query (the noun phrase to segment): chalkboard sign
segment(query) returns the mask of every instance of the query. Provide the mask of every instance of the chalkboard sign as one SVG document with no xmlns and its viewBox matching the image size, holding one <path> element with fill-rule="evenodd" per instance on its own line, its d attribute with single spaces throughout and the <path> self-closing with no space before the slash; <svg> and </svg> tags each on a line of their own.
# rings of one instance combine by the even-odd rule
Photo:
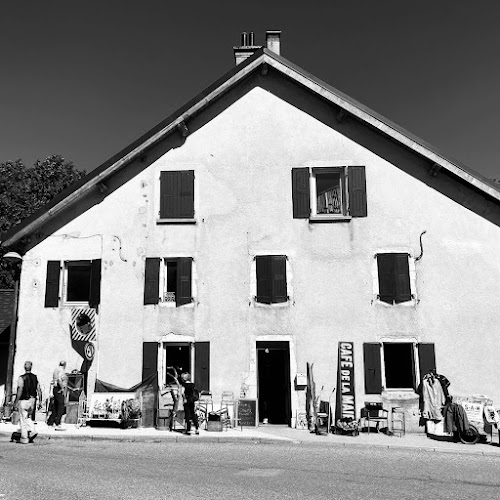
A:
<svg viewBox="0 0 500 500">
<path fill-rule="evenodd" d="M 240 420 L 240 426 L 257 426 L 257 421 L 256 400 L 246 399 L 238 399 L 238 416 Z"/>
</svg>

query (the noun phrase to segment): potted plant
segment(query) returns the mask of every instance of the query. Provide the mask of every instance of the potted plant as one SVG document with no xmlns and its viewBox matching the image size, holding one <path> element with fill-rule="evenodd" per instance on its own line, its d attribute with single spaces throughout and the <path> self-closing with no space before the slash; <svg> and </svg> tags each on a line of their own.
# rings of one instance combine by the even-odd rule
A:
<svg viewBox="0 0 500 500">
<path fill-rule="evenodd" d="M 135 428 L 139 427 L 139 422 L 142 415 L 141 410 L 141 405 L 139 400 L 134 398 L 122 401 L 121 410 L 121 428 Z"/>
</svg>

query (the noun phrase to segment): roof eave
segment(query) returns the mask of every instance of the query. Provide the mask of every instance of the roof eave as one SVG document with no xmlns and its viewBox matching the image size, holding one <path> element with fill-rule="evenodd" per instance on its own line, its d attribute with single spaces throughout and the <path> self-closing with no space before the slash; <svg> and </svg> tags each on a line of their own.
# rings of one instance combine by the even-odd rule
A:
<svg viewBox="0 0 500 500">
<path fill-rule="evenodd" d="M 402 128 L 300 68 L 281 56 L 263 47 L 247 60 L 231 70 L 213 85 L 199 94 L 183 109 L 171 115 L 172 119 L 164 122 L 153 129 L 154 133 L 146 133 L 143 141 L 138 141 L 136 146 L 122 155 L 115 155 L 115 161 L 107 162 L 90 174 L 88 180 L 59 201 L 42 208 L 43 212 L 25 224 L 6 233 L 6 238 L 0 245 L 10 246 L 33 232 L 53 217 L 80 199 L 111 175 L 117 172 L 152 146 L 176 129 L 178 125 L 187 120 L 219 97 L 261 65 L 265 63 L 312 91 L 345 110 L 362 121 L 376 128 L 420 155 L 439 165 L 493 198 L 500 201 L 500 190 L 483 181 L 474 173 L 455 162 L 448 159 Z"/>
</svg>

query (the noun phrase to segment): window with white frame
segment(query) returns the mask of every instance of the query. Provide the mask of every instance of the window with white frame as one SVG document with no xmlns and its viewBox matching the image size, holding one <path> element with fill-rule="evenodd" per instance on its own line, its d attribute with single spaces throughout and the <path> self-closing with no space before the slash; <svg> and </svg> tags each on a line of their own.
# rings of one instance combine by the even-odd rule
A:
<svg viewBox="0 0 500 500">
<path fill-rule="evenodd" d="M 322 167 L 301 167 L 292 169 L 292 190 L 293 218 L 308 218 L 312 221 L 348 219 L 352 217 L 367 217 L 365 166 L 324 166 Z"/>
<path fill-rule="evenodd" d="M 410 301 L 414 298 L 414 294 L 412 290 L 411 276 L 410 269 L 410 260 L 413 267 L 415 262 L 410 258 L 408 253 L 400 253 L 392 252 L 390 253 L 379 253 L 376 255 L 377 269 L 377 298 L 381 301 L 392 305 Z"/>
<path fill-rule="evenodd" d="M 163 303 L 172 304 L 176 306 L 180 306 L 188 304 L 192 302 L 192 257 L 178 257 L 176 258 L 146 258 L 145 274 L 144 305 Z"/>
<path fill-rule="evenodd" d="M 67 261 L 65 264 L 65 302 L 85 303 L 89 301 L 90 291 L 91 263 L 90 261 Z"/>
<path fill-rule="evenodd" d="M 431 343 L 419 343 L 415 340 L 400 340 L 363 343 L 365 394 L 380 394 L 385 390 L 416 390 L 423 375 L 436 367 L 435 346 Z"/>
<path fill-rule="evenodd" d="M 345 188 L 346 184 L 344 168 L 313 168 L 311 179 L 311 207 L 313 215 L 319 216 L 346 215 L 346 199 Z"/>
</svg>

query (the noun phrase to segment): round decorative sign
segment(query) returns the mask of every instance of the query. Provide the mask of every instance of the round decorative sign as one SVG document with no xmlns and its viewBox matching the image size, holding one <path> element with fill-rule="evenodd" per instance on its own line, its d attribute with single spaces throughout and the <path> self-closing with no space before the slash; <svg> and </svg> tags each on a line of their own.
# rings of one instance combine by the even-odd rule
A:
<svg viewBox="0 0 500 500">
<path fill-rule="evenodd" d="M 87 360 L 92 361 L 95 354 L 95 347 L 93 343 L 87 342 L 85 345 L 84 349 L 84 353 Z"/>
<path fill-rule="evenodd" d="M 92 325 L 90 317 L 86 314 L 85 313 L 81 313 L 76 319 L 76 328 L 81 334 L 86 335 L 91 331 Z"/>
</svg>

